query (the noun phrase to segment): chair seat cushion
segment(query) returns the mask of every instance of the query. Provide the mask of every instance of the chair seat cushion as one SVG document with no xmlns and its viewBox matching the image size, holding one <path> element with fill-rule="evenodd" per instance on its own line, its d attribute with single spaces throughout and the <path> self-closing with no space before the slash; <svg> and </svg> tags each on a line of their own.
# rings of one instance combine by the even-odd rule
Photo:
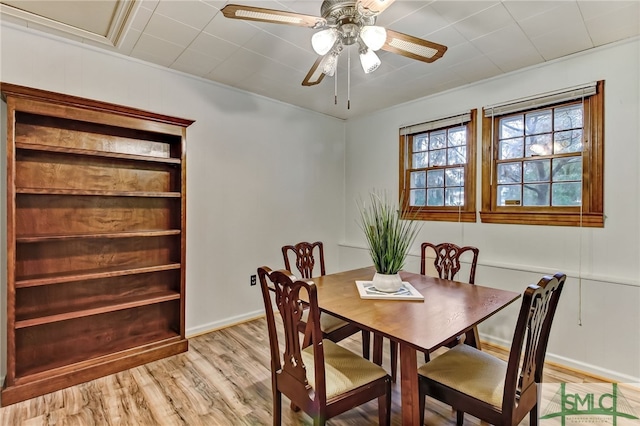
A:
<svg viewBox="0 0 640 426">
<path fill-rule="evenodd" d="M 460 344 L 418 368 L 419 374 L 460 392 L 466 394 L 500 409 L 502 405 L 504 384 L 508 364 L 500 359 L 465 344 Z"/>
<path fill-rule="evenodd" d="M 343 327 L 349 324 L 345 321 L 332 315 L 325 313 L 320 313 L 320 328 L 323 333 L 329 333 L 342 327 Z M 304 309 L 302 316 L 302 322 L 308 322 L 309 309 Z"/>
<path fill-rule="evenodd" d="M 326 392 L 327 399 L 334 397 L 359 387 L 383 377 L 387 375 L 386 371 L 381 367 L 344 348 L 329 340 L 324 339 L 323 344 L 325 363 L 325 370 Z M 313 351 L 313 346 L 309 346 L 301 351 L 303 362 L 306 367 L 307 379 L 310 385 L 315 389 L 315 377 Z"/>
</svg>

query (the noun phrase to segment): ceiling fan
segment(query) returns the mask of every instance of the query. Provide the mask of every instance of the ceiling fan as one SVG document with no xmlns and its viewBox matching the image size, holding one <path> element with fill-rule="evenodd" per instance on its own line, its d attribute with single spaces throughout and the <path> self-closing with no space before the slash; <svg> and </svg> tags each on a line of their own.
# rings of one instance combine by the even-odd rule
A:
<svg viewBox="0 0 640 426">
<path fill-rule="evenodd" d="M 439 59 L 448 50 L 446 46 L 374 25 L 377 16 L 392 4 L 395 0 L 325 0 L 321 3 L 321 17 L 271 9 L 233 4 L 229 4 L 222 9 L 224 16 L 229 18 L 299 26 L 320 30 L 312 36 L 312 48 L 320 55 L 302 82 L 303 86 L 312 86 L 320 83 L 326 75 L 333 76 L 336 70 L 339 56 L 344 47 L 357 44 L 360 58 L 365 73 L 373 72 L 380 64 L 380 60 L 374 52 L 380 49 L 417 60 L 429 63 Z"/>
</svg>

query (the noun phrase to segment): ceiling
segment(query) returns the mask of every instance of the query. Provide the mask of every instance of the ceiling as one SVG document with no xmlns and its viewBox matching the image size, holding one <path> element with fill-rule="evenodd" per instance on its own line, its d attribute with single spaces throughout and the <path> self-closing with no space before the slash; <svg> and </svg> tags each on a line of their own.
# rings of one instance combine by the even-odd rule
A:
<svg viewBox="0 0 640 426">
<path fill-rule="evenodd" d="M 228 2 L 320 16 L 321 0 L 272 1 L 236 0 L 230 2 L 214 0 L 86 0 L 82 1 L 34 0 L 0 0 L 1 20 L 78 41 L 339 118 L 346 119 L 582 51 L 640 35 L 640 1 L 588 0 L 544 1 L 540 0 L 472 1 L 436 0 L 413 1 L 397 0 L 378 17 L 377 24 L 407 34 L 449 46 L 443 58 L 429 64 L 384 51 L 378 51 L 382 64 L 374 73 L 364 74 L 354 49 L 350 74 L 350 109 L 347 108 L 347 49 L 341 54 L 337 76 L 337 104 L 334 104 L 335 79 L 326 77 L 318 86 L 304 87 L 301 83 L 317 57 L 311 47 L 310 39 L 314 29 L 225 18 L 220 11 Z"/>
</svg>

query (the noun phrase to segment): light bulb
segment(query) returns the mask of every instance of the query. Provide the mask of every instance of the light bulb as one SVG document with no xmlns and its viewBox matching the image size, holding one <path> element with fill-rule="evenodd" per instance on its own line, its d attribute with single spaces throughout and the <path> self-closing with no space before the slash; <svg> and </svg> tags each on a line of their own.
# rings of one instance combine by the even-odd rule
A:
<svg viewBox="0 0 640 426">
<path fill-rule="evenodd" d="M 360 32 L 360 36 L 363 41 L 367 46 L 367 47 L 373 51 L 377 51 L 384 46 L 387 37 L 385 28 L 380 26 L 363 26 Z"/>
<path fill-rule="evenodd" d="M 372 72 L 376 70 L 380 66 L 381 62 L 377 55 L 371 50 L 367 50 L 365 51 L 361 51 L 360 56 L 361 64 L 365 73 L 367 74 Z"/>
<path fill-rule="evenodd" d="M 333 77 L 335 73 L 337 66 L 339 52 L 334 51 L 325 56 L 321 62 L 319 66 L 323 73 L 331 77 Z"/>
<path fill-rule="evenodd" d="M 313 35 L 311 40 L 312 46 L 315 52 L 319 55 L 324 55 L 328 53 L 335 43 L 337 39 L 337 32 L 334 28 L 330 28 L 318 32 Z"/>
</svg>

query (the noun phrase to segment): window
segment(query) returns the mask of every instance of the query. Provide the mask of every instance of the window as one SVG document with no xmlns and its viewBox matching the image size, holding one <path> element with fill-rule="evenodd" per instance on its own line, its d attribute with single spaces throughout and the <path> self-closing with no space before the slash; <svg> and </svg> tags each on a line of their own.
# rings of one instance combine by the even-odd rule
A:
<svg viewBox="0 0 640 426">
<path fill-rule="evenodd" d="M 481 222 L 497 223 L 578 226 L 603 227 L 603 81 L 579 88 L 509 104 L 484 108 L 483 131 L 483 181 Z"/>
<path fill-rule="evenodd" d="M 423 220 L 476 222 L 475 205 L 475 135 L 477 110 L 473 110 L 469 113 L 400 129 L 400 192 L 403 196 L 403 216 Z"/>
</svg>

